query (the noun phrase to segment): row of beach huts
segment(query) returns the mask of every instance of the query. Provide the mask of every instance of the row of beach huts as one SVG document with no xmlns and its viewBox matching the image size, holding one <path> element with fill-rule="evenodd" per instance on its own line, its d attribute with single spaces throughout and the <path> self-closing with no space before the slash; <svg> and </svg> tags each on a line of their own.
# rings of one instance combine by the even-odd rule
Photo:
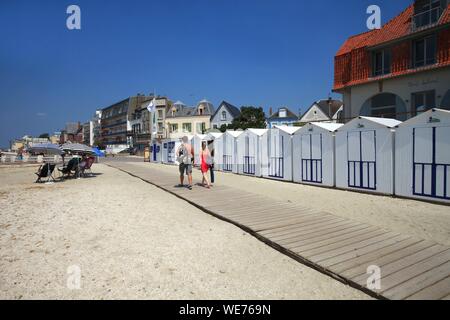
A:
<svg viewBox="0 0 450 320">
<path fill-rule="evenodd" d="M 209 141 L 209 149 L 214 149 L 214 158 L 216 170 L 239 174 L 320 186 L 367 192 L 441 202 L 450 204 L 450 112 L 445 110 L 432 109 L 405 122 L 385 118 L 359 117 L 343 125 L 334 123 L 310 123 L 302 127 L 278 127 L 274 129 L 249 129 L 245 131 L 228 131 L 224 133 L 212 133 L 191 137 L 195 155 L 195 164 L 199 165 L 199 153 L 202 141 Z M 181 142 L 177 140 L 154 140 L 150 148 L 150 162 L 176 164 L 176 151 Z"/>
</svg>

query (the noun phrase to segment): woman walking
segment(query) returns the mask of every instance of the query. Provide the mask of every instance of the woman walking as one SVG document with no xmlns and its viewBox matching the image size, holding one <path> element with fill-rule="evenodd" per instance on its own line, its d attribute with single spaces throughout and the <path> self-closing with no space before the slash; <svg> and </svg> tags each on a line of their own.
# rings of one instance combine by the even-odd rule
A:
<svg viewBox="0 0 450 320">
<path fill-rule="evenodd" d="M 207 175 L 211 162 L 211 155 L 208 148 L 207 147 L 207 142 L 203 140 L 202 145 L 202 150 L 200 154 L 201 162 L 201 167 L 200 167 L 203 178 L 202 181 L 203 186 L 209 189 L 211 185 L 208 179 L 208 175 Z"/>
</svg>

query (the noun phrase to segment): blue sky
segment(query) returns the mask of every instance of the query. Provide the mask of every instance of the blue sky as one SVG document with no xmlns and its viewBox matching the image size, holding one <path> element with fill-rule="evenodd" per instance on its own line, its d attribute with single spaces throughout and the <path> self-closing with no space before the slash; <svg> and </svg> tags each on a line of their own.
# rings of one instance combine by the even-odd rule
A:
<svg viewBox="0 0 450 320">
<path fill-rule="evenodd" d="M 154 92 L 192 105 L 205 97 L 216 105 L 223 99 L 237 106 L 250 105 L 269 107 L 288 106 L 294 111 L 307 108 L 314 100 L 327 97 L 332 87 L 334 54 L 348 36 L 366 31 L 367 7 L 374 3 L 381 7 L 383 24 L 411 4 L 410 0 L 383 1 L 349 0 L 335 1 L 263 0 L 55 0 L 0 0 L 0 146 L 7 147 L 10 139 L 27 134 L 37 135 L 61 129 L 66 122 L 88 120 L 97 108 L 105 107 L 130 95 Z M 72 32 L 66 28 L 66 8 L 71 4 L 80 5 L 82 17 L 82 30 Z"/>
</svg>

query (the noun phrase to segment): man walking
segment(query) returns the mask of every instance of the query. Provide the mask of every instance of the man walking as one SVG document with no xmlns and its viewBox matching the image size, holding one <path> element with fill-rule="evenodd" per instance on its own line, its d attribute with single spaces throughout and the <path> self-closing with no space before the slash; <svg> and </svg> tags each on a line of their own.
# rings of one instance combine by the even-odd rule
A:
<svg viewBox="0 0 450 320">
<path fill-rule="evenodd" d="M 178 148 L 177 152 L 177 156 L 179 164 L 180 180 L 180 187 L 184 187 L 184 175 L 188 175 L 188 183 L 189 181 L 188 189 L 192 191 L 192 171 L 194 156 L 194 151 L 191 145 L 187 136 L 182 137 L 182 145 Z"/>
</svg>

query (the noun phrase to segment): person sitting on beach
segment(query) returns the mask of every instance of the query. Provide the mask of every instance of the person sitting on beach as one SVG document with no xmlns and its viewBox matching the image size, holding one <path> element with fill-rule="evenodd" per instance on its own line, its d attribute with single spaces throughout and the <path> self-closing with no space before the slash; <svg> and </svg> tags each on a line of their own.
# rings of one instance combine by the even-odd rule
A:
<svg viewBox="0 0 450 320">
<path fill-rule="evenodd" d="M 207 147 L 207 142 L 203 140 L 202 145 L 202 150 L 200 154 L 201 161 L 201 165 L 200 168 L 203 178 L 202 177 L 202 182 L 203 186 L 209 189 L 211 185 L 208 179 L 208 171 L 210 167 L 211 163 L 211 155 L 209 150 Z"/>
<path fill-rule="evenodd" d="M 182 138 L 182 143 L 177 150 L 177 156 L 179 164 L 180 180 L 180 187 L 184 187 L 184 175 L 187 174 L 189 183 L 188 188 L 190 190 L 192 190 L 192 169 L 193 165 L 194 153 L 192 146 L 189 142 L 187 135 Z"/>
<path fill-rule="evenodd" d="M 81 171 L 84 170 L 85 166 L 86 168 L 88 158 L 86 154 L 82 154 L 82 156 L 81 160 L 79 164 L 79 168 Z"/>
</svg>

